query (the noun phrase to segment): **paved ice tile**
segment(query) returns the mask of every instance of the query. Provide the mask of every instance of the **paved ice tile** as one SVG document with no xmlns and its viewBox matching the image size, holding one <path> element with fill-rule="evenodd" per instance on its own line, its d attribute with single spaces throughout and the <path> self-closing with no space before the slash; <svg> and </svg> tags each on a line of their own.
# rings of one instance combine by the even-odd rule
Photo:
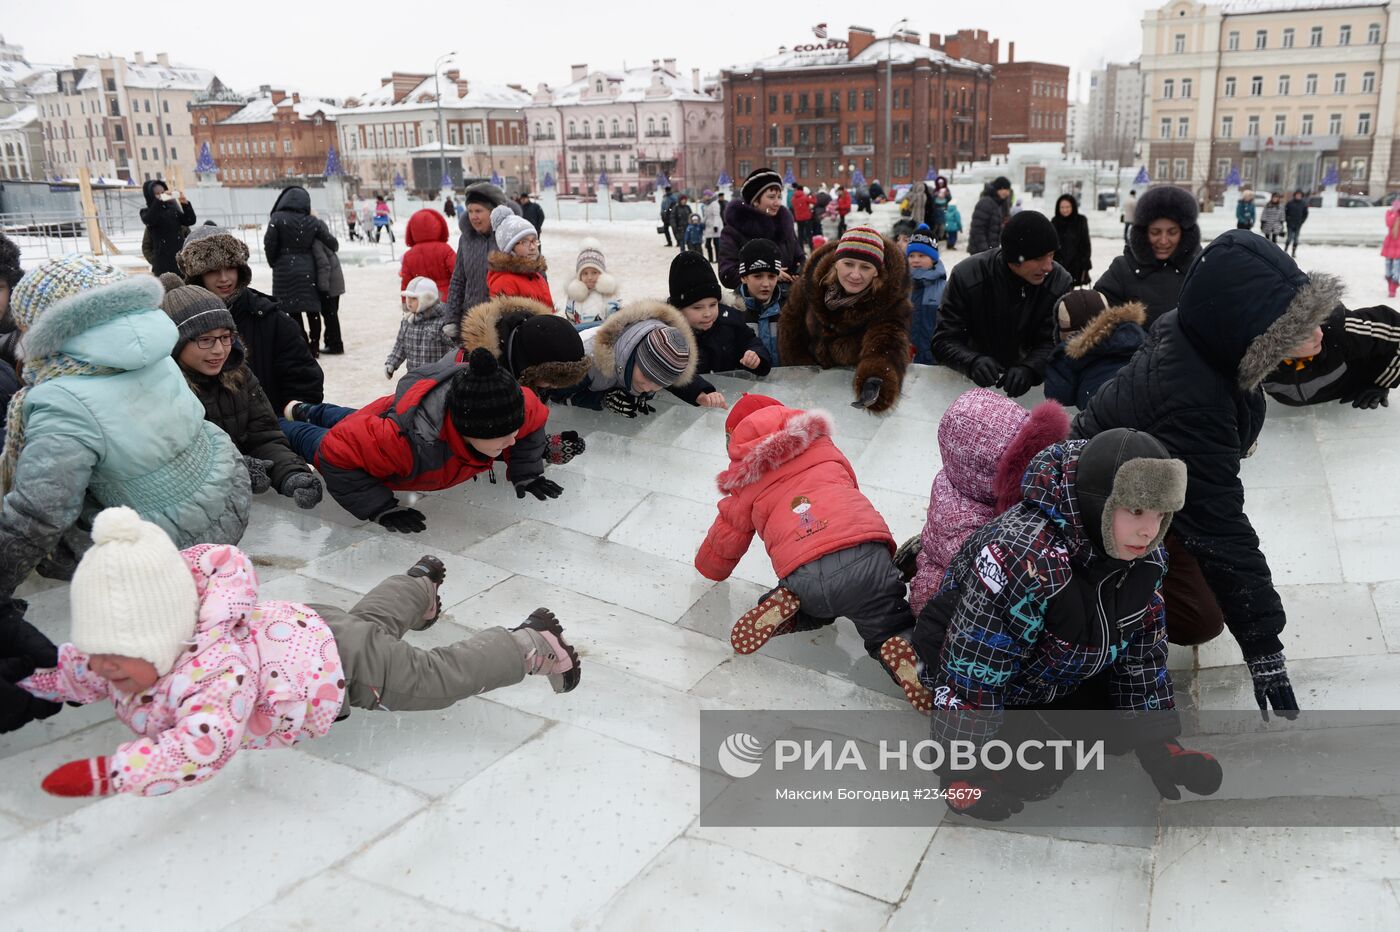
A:
<svg viewBox="0 0 1400 932">
<path fill-rule="evenodd" d="M 916 493 L 899 492 L 862 483 L 861 490 L 886 521 L 897 547 L 906 539 L 921 532 L 926 519 L 930 490 Z"/>
<path fill-rule="evenodd" d="M 630 881 L 696 817 L 700 795 L 697 769 L 578 729 L 558 725 L 500 761 L 347 863 L 346 872 L 450 909 L 465 912 L 508 926 L 534 930 L 571 929 L 576 917 L 590 915 Z"/>
<path fill-rule="evenodd" d="M 650 553 L 687 565 L 694 579 L 703 579 L 693 565 L 694 558 L 718 513 L 716 503 L 705 504 L 654 492 L 643 501 L 608 535 L 607 540 Z M 748 550 L 733 572 L 733 576 L 772 588 L 776 583 L 771 561 L 759 535 L 755 534 Z"/>
<path fill-rule="evenodd" d="M 705 503 L 713 503 L 716 496 L 714 478 L 730 464 L 722 445 L 710 454 L 649 443 L 646 435 L 634 438 L 599 432 L 588 436 L 586 452 L 569 463 L 567 469 L 608 482 L 623 481 L 648 491 L 661 492 Z"/>
<path fill-rule="evenodd" d="M 671 844 L 644 873 L 594 917 L 588 928 L 596 930 L 635 930 L 664 928 L 676 932 L 684 930 L 761 929 L 771 932 L 818 930 L 878 930 L 890 911 L 888 905 L 814 877 L 803 875 L 749 853 L 690 838 L 682 838 Z"/>
<path fill-rule="evenodd" d="M 1400 652 L 1400 582 L 1389 582 L 1375 586 L 1373 593 L 1373 600 L 1388 651 Z"/>
<path fill-rule="evenodd" d="M 475 629 L 497 624 L 508 627 L 521 623 L 529 611 L 542 604 L 556 613 L 566 630 L 566 635 L 588 664 L 599 663 L 660 683 L 675 690 L 686 691 L 733 653 L 727 640 L 723 642 L 655 618 L 526 576 L 516 576 L 454 607 L 453 614 L 459 622 Z"/>
<path fill-rule="evenodd" d="M 1331 404 L 1326 406 L 1304 409 L 1312 416 L 1318 440 L 1325 444 L 1333 440 L 1349 437 L 1371 437 L 1375 438 L 1400 435 L 1400 408 L 1393 406 L 1376 410 L 1358 410 L 1349 405 Z M 1273 426 L 1276 411 L 1289 410 L 1282 406 L 1271 402 L 1268 425 Z"/>
<path fill-rule="evenodd" d="M 454 552 L 462 552 L 487 537 L 522 519 L 529 519 L 595 536 L 603 536 L 646 496 L 646 491 L 628 483 L 626 476 L 597 477 L 580 471 L 572 464 L 548 468 L 548 476 L 565 490 L 558 499 L 541 501 L 529 494 L 520 498 L 501 472 L 501 481 L 493 485 L 483 482 L 470 490 L 471 496 L 442 494 L 433 496 L 445 520 L 439 522 L 436 515 L 430 515 L 426 538 L 438 537 L 445 540 Z"/>
<path fill-rule="evenodd" d="M 926 499 L 934 477 L 941 464 L 937 442 L 936 427 L 929 422 L 895 415 L 886 418 L 862 455 L 852 462 L 861 487 L 875 486 Z"/>
<path fill-rule="evenodd" d="M 304 575 L 359 593 L 365 593 L 389 576 L 402 574 L 426 552 L 433 552 L 433 548 L 411 537 L 392 537 L 386 532 L 381 536 L 371 537 L 359 543 L 320 557 L 301 569 Z M 472 558 L 448 553 L 438 553 L 447 569 L 446 581 L 439 591 L 443 606 L 453 605 L 509 577 L 510 573 Z"/>
<path fill-rule="evenodd" d="M 949 367 L 918 364 L 912 364 L 906 372 L 901 399 L 894 411 L 898 416 L 928 421 L 936 425 L 946 410 L 958 396 L 974 387 L 972 382 Z M 1039 389 L 1033 389 L 1027 397 L 1017 400 L 1027 406 L 1043 400 L 1043 395 Z"/>
<path fill-rule="evenodd" d="M 500 932 L 502 926 L 439 907 L 335 870 L 330 870 L 299 884 L 286 895 L 246 916 L 229 927 L 230 932 L 263 932 L 273 928 L 290 932 L 315 932 L 327 929 L 410 929 L 416 932 Z"/>
<path fill-rule="evenodd" d="M 1304 709 L 1355 710 L 1400 709 L 1400 653 L 1368 656 L 1289 661 L 1290 678 L 1300 707 Z M 1251 679 L 1246 668 L 1241 665 L 1203 670 L 1199 672 L 1200 708 L 1215 710 L 1257 710 Z"/>
<path fill-rule="evenodd" d="M 12 928 L 99 927 L 106 929 L 220 928 L 338 861 L 422 806 L 420 796 L 361 773 L 291 750 L 242 752 L 210 782 L 155 800 L 124 795 L 108 798 L 6 840 L 7 883 L 0 899 L 6 925 Z M 55 877 L 82 878 L 71 883 L 54 883 Z"/>
<path fill-rule="evenodd" d="M 336 551 L 362 540 L 373 531 L 362 528 L 350 528 L 326 521 L 324 517 L 313 512 L 267 507 L 257 507 L 246 531 L 238 546 L 254 560 L 260 580 L 268 568 L 277 567 L 296 569 L 324 554 Z"/>
<path fill-rule="evenodd" d="M 1285 654 L 1290 660 L 1384 653 L 1385 642 L 1369 589 L 1366 585 L 1348 583 L 1279 587 L 1288 622 L 1281 635 Z M 1238 643 L 1228 630 L 1199 648 L 1199 663 L 1202 668 L 1235 665 L 1243 662 Z"/>
<path fill-rule="evenodd" d="M 712 584 L 699 575 L 690 564 L 666 560 L 629 547 L 531 521 L 523 521 L 470 548 L 468 555 L 508 570 L 535 578 L 667 621 L 678 620 Z M 449 587 L 453 575 L 449 565 Z"/>
<path fill-rule="evenodd" d="M 1321 458 L 1326 467 L 1326 477 L 1332 495 L 1336 517 L 1340 519 L 1374 518 L 1400 515 L 1400 488 L 1388 481 L 1378 481 L 1377 464 L 1400 462 L 1400 434 L 1381 437 L 1339 437 L 1320 444 Z"/>
<path fill-rule="evenodd" d="M 1238 930 L 1317 929 L 1357 929 L 1392 930 L 1400 927 L 1400 902 L 1387 882 L 1400 876 L 1400 850 L 1394 829 L 1253 828 L 1219 829 L 1173 828 L 1165 830 L 1157 856 L 1151 900 L 1152 931 L 1219 927 Z"/>
<path fill-rule="evenodd" d="M 624 437 L 638 437 L 642 435 L 651 443 L 666 445 L 688 429 L 702 413 L 700 409 L 679 403 L 666 404 L 667 394 L 658 395 L 657 413 L 630 419 L 610 411 L 595 411 L 585 408 L 551 404 L 547 430 L 551 433 L 573 430 L 581 434 L 592 450 L 594 432 L 601 432 Z"/>
<path fill-rule="evenodd" d="M 1243 460 L 1240 469 L 1241 479 L 1248 490 L 1278 487 L 1324 486 L 1332 472 L 1330 461 L 1325 472 L 1323 466 L 1326 450 L 1320 453 L 1315 439 L 1312 422 L 1304 418 L 1270 420 L 1254 455 Z"/>
<path fill-rule="evenodd" d="M 1086 929 L 1145 930 L 1151 885 L 1151 853 L 1141 848 L 1094 844 L 976 828 L 940 826 L 908 895 L 884 932 L 917 932 L 950 924 L 962 929 L 997 929 L 1026 923 L 1037 930 L 1079 932 Z M 1190 896 L 1205 902 L 1214 901 L 1202 883 Z"/>
<path fill-rule="evenodd" d="M 315 508 L 308 510 L 299 508 L 293 499 L 276 493 L 268 492 L 254 497 L 254 514 L 265 508 L 288 512 L 294 514 L 311 515 L 323 521 L 344 527 L 365 527 L 367 522 L 352 515 L 338 504 L 328 492 L 324 493 L 322 500 Z"/>
<path fill-rule="evenodd" d="M 709 674 L 692 691 L 697 695 L 715 699 L 729 706 L 741 708 L 783 710 L 886 710 L 916 715 L 900 690 L 898 697 L 877 692 L 833 676 L 828 676 L 787 662 L 755 654 L 736 655 Z M 870 658 L 868 662 L 879 670 L 877 662 Z"/>
<path fill-rule="evenodd" d="M 1349 520 L 1335 522 L 1335 534 L 1343 573 L 1347 582 L 1386 582 L 1400 577 L 1400 556 L 1397 552 L 1396 541 L 1400 539 L 1400 516 L 1383 518 Z"/>
<path fill-rule="evenodd" d="M 1293 585 L 1342 582 L 1342 564 L 1338 555 L 1340 529 L 1334 537 L 1329 495 L 1325 486 L 1246 489 L 1245 511 L 1259 536 L 1263 552 L 1267 557 L 1276 585 Z"/>
<path fill-rule="evenodd" d="M 71 733 L 41 745 L 11 753 L 0 759 L 0 811 L 30 822 L 46 821 L 72 812 L 96 801 L 93 797 L 68 798 L 50 795 L 42 790 L 40 784 L 44 777 L 57 767 L 70 761 L 110 754 L 123 742 L 133 740 L 136 736 L 128 726 L 112 718 L 111 702 L 94 703 L 94 714 L 104 711 L 109 718 L 92 727 Z M 66 709 L 57 718 L 62 718 L 71 709 Z"/>
</svg>

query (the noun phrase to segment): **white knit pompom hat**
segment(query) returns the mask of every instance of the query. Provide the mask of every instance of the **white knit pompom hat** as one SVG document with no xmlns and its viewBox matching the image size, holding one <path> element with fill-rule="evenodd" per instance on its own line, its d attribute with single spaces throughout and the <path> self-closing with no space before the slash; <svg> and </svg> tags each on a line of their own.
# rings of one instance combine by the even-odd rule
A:
<svg viewBox="0 0 1400 932">
<path fill-rule="evenodd" d="M 98 513 L 92 528 L 93 544 L 81 560 L 73 576 L 70 591 L 72 643 L 86 654 L 112 654 L 148 660 L 162 676 L 169 672 L 183 649 L 194 639 L 199 609 L 198 595 L 190 569 L 166 532 L 127 507 L 113 507 Z"/>
<path fill-rule="evenodd" d="M 492 209 L 490 217 L 497 247 L 501 252 L 510 253 L 516 244 L 527 235 L 538 235 L 535 227 L 526 219 L 517 215 L 505 204 Z"/>
</svg>

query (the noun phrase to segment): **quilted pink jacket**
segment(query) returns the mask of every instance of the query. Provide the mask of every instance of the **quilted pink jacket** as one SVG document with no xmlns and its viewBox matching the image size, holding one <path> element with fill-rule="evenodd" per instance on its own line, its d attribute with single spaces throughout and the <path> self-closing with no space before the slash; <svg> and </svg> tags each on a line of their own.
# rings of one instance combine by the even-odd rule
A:
<svg viewBox="0 0 1400 932">
<path fill-rule="evenodd" d="M 998 392 L 976 387 L 960 395 L 942 416 L 937 430 L 942 465 L 933 482 L 916 574 L 910 585 L 910 603 L 916 615 L 938 591 L 948 566 L 967 537 L 1019 499 L 1021 477 L 1035 453 L 1068 437 L 1069 419 L 1059 403 L 1047 400 L 1030 412 Z"/>
<path fill-rule="evenodd" d="M 19 684 L 33 694 L 49 700 L 90 703 L 111 697 L 117 716 L 141 737 L 121 745 L 108 759 L 114 791 L 156 796 L 209 779 L 240 750 L 293 745 L 301 739 L 326 735 L 340 711 L 345 693 L 344 676 L 333 635 L 321 618 L 304 605 L 287 602 L 257 602 L 257 583 L 252 563 L 244 553 L 233 546 L 201 545 L 182 551 L 196 584 L 201 607 L 189 649 L 151 689 L 133 696 L 111 690 L 108 682 L 89 671 L 87 656 L 68 642 L 60 646 L 58 667 L 37 672 Z"/>
</svg>

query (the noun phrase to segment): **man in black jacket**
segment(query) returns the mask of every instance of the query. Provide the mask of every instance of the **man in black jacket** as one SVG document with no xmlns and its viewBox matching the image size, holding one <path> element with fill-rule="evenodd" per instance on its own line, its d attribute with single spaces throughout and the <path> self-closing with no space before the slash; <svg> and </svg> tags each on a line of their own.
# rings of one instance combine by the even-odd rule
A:
<svg viewBox="0 0 1400 932">
<path fill-rule="evenodd" d="M 542 233 L 542 228 L 545 221 L 545 214 L 543 208 L 536 202 L 532 200 L 528 192 L 521 192 L 518 198 L 522 216 L 535 227 L 537 235 Z"/>
<path fill-rule="evenodd" d="M 1088 438 L 1118 426 L 1148 431 L 1188 466 L 1185 508 L 1176 513 L 1167 542 L 1171 562 L 1164 586 L 1168 635 L 1175 643 L 1202 643 L 1220 631 L 1208 614 L 1217 607 L 1240 646 L 1253 680 L 1256 699 L 1267 718 L 1267 707 L 1288 715 L 1299 708 L 1288 677 L 1280 636 L 1287 619 L 1256 534 L 1244 510 L 1244 493 L 1239 473 L 1241 459 L 1252 451 L 1262 428 L 1267 406 L 1259 384 L 1284 359 L 1306 351 L 1320 339 L 1320 326 L 1340 301 L 1341 285 L 1335 277 L 1318 273 L 1306 276 L 1281 249 L 1249 231 L 1231 230 L 1218 237 L 1189 268 L 1176 309 L 1163 316 L 1153 330 L 1153 340 L 1097 392 L 1074 423 L 1073 437 Z"/>
<path fill-rule="evenodd" d="M 184 229 L 193 226 L 196 222 L 195 212 L 183 193 L 172 195 L 163 181 L 149 180 L 143 186 L 143 195 L 146 205 L 138 213 L 150 237 L 150 252 L 147 257 L 151 263 L 151 270 L 153 275 L 176 271 L 175 257 L 184 240 Z"/>
<path fill-rule="evenodd" d="M 973 255 L 994 248 L 998 243 L 1009 213 L 1009 200 L 1012 192 L 1011 181 L 1002 175 L 986 185 L 974 209 L 969 227 L 968 252 Z"/>
<path fill-rule="evenodd" d="M 1009 397 L 1018 397 L 1042 381 L 1055 345 L 1055 302 L 1073 286 L 1068 272 L 1053 260 L 1058 241 L 1051 222 L 1037 211 L 1024 210 L 1012 219 L 1001 233 L 1001 246 L 969 257 L 954 267 L 943 298 L 932 342 L 932 353 L 938 362 L 956 369 L 982 387 L 1002 387 Z"/>
</svg>

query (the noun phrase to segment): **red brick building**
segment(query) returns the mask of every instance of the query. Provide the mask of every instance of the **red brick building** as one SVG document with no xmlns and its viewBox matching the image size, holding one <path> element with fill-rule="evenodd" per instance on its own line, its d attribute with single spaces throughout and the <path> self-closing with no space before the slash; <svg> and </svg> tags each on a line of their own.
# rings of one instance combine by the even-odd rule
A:
<svg viewBox="0 0 1400 932">
<path fill-rule="evenodd" d="M 797 44 L 761 61 L 724 68 L 721 77 L 725 107 L 726 161 L 737 181 L 756 168 L 767 165 L 808 185 L 849 183 L 857 170 L 867 179 L 895 183 L 924 178 L 929 166 L 947 168 L 960 161 L 986 159 L 991 151 L 993 70 L 999 46 L 985 31 L 964 30 L 949 36 L 930 35 L 928 46 L 913 32 L 878 40 L 870 29 L 851 27 L 846 40 L 832 39 Z"/>
<path fill-rule="evenodd" d="M 302 100 L 298 93 L 263 87 L 259 96 L 250 100 L 234 101 L 227 97 L 196 100 L 191 109 L 196 152 L 207 142 L 218 169 L 218 177 L 223 184 L 233 187 L 252 187 L 299 179 L 323 173 L 330 146 L 337 144 L 333 103 L 321 100 Z"/>
<path fill-rule="evenodd" d="M 995 65 L 995 82 L 992 97 L 991 153 L 1006 154 L 1010 143 L 1056 142 L 1064 145 L 1067 135 L 1067 90 L 1069 71 L 1067 66 L 1035 62 L 1014 62 L 1014 43 L 1008 43 L 1008 62 Z"/>
</svg>

